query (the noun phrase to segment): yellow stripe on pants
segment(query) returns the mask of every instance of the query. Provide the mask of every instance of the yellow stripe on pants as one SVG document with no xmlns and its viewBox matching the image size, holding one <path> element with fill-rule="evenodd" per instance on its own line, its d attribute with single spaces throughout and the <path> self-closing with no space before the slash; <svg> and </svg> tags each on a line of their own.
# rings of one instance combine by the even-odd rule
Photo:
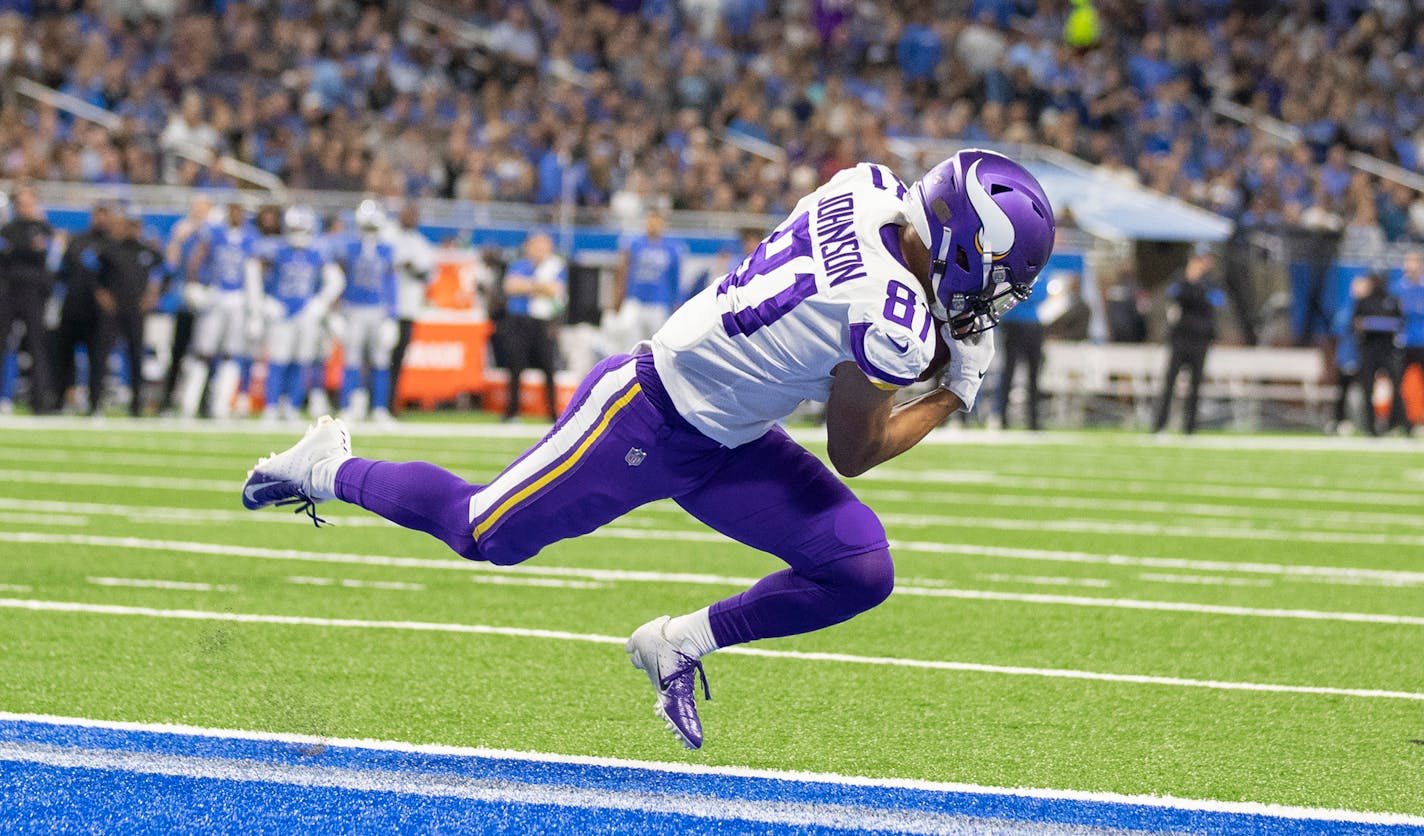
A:
<svg viewBox="0 0 1424 836">
<path fill-rule="evenodd" d="M 516 505 L 537 492 L 575 465 L 587 451 L 604 433 L 615 415 L 630 403 L 641 391 L 640 384 L 635 383 L 627 393 L 609 406 L 599 422 L 579 446 L 565 459 L 543 476 L 517 493 L 509 497 L 484 518 L 474 529 L 475 539 L 481 536 L 488 530 L 506 513 Z"/>
</svg>

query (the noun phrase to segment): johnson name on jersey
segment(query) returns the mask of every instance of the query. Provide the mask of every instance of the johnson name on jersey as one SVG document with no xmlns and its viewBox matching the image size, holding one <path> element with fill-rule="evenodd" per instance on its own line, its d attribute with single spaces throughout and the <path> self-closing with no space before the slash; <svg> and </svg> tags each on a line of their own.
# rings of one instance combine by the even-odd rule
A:
<svg viewBox="0 0 1424 836">
<path fill-rule="evenodd" d="M 888 389 L 909 385 L 932 363 L 935 347 L 935 330 L 926 296 L 900 256 L 899 233 L 906 221 L 901 202 L 906 187 L 884 166 L 865 163 L 841 172 L 798 203 L 790 216 L 731 273 L 680 307 L 652 340 L 656 366 L 676 407 L 697 429 L 730 448 L 755 440 L 806 400 L 827 401 L 834 367 L 853 361 L 875 385 Z"/>
</svg>

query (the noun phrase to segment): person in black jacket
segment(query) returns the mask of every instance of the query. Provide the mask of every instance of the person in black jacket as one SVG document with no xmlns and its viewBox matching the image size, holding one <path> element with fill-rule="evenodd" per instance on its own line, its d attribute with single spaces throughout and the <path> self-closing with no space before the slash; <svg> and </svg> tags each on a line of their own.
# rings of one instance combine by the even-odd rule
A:
<svg viewBox="0 0 1424 836">
<path fill-rule="evenodd" d="M 105 342 L 101 333 L 104 324 L 96 297 L 101 254 L 110 241 L 111 210 L 108 204 L 100 202 L 92 209 L 90 228 L 71 239 L 66 248 L 56 276 L 57 283 L 64 286 L 65 292 L 57 330 L 56 383 L 56 405 L 64 405 L 71 388 L 75 385 L 75 351 L 81 344 L 89 355 L 89 404 L 94 404 L 101 400 L 107 358 L 100 353 Z"/>
<path fill-rule="evenodd" d="M 1357 338 L 1359 358 L 1358 376 L 1363 388 L 1361 426 L 1371 435 L 1378 435 L 1380 430 L 1375 419 L 1372 395 L 1376 376 L 1382 372 L 1389 377 L 1392 388 L 1390 428 L 1409 425 L 1401 390 L 1403 366 L 1397 339 L 1403 324 L 1403 317 L 1400 301 L 1389 292 L 1384 276 L 1378 273 L 1368 275 L 1370 286 L 1367 293 L 1355 303 L 1352 319 L 1354 332 Z"/>
<path fill-rule="evenodd" d="M 36 415 L 51 412 L 50 400 L 51 388 L 49 362 L 50 354 L 45 323 L 45 308 L 51 292 L 51 278 L 47 263 L 54 232 L 46 220 L 37 198 L 31 189 L 22 186 L 15 193 L 13 203 L 17 215 L 0 229 L 0 352 L 7 344 L 15 321 L 25 325 L 24 347 L 31 359 L 30 386 L 31 405 Z"/>
<path fill-rule="evenodd" d="M 123 338 L 126 347 L 131 379 L 130 415 L 137 416 L 142 412 L 143 379 L 142 368 L 144 318 L 156 302 L 164 261 L 162 253 L 139 237 L 141 220 L 130 210 L 125 210 L 114 220 L 114 238 L 100 253 L 96 297 L 101 309 L 107 314 L 100 356 L 107 357 L 115 338 Z M 97 415 L 102 405 L 98 398 L 91 402 L 91 412 Z"/>
<path fill-rule="evenodd" d="M 1216 310 L 1225 303 L 1225 294 L 1211 281 L 1215 258 L 1209 251 L 1197 251 L 1189 260 L 1183 271 L 1168 288 L 1167 297 L 1171 302 L 1169 341 L 1171 352 L 1162 392 L 1154 423 L 1154 432 L 1161 432 L 1168 422 L 1176 379 L 1184 367 L 1188 370 L 1190 378 L 1184 418 L 1184 431 L 1189 434 L 1195 431 L 1198 407 L 1198 396 L 1207 352 L 1216 335 Z"/>
</svg>

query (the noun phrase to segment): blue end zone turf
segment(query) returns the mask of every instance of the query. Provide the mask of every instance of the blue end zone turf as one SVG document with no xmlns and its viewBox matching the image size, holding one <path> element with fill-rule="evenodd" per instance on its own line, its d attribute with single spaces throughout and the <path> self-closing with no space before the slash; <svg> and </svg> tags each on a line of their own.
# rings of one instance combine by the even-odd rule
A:
<svg viewBox="0 0 1424 836">
<path fill-rule="evenodd" d="M 1424 828 L 1316 818 L 1298 818 L 1142 804 L 735 775 L 612 764 L 572 763 L 526 756 L 440 754 L 390 747 L 279 741 L 161 731 L 147 731 L 0 719 L 0 809 L 6 810 L 1 829 L 41 832 L 137 830 L 301 831 L 312 832 L 399 830 L 614 832 L 823 833 L 872 830 L 896 832 L 970 832 L 1006 828 L 1029 833 L 1177 832 L 1305 834 L 1424 834 Z"/>
</svg>

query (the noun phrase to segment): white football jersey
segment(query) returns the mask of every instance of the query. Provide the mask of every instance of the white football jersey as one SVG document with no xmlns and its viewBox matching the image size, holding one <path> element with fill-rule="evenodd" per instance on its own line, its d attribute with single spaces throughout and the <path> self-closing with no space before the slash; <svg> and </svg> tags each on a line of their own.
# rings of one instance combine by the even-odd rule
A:
<svg viewBox="0 0 1424 836">
<path fill-rule="evenodd" d="M 788 219 L 772 232 L 732 273 L 686 302 L 651 339 L 656 367 L 675 406 L 692 425 L 724 446 L 733 447 L 755 440 L 806 400 L 824 402 L 828 400 L 834 367 L 851 360 L 880 388 L 892 389 L 910 384 L 933 362 L 936 332 L 920 282 L 903 264 L 899 246 L 900 227 L 908 223 L 900 203 L 906 188 L 885 166 L 863 163 L 842 172 L 799 202 Z"/>
</svg>

